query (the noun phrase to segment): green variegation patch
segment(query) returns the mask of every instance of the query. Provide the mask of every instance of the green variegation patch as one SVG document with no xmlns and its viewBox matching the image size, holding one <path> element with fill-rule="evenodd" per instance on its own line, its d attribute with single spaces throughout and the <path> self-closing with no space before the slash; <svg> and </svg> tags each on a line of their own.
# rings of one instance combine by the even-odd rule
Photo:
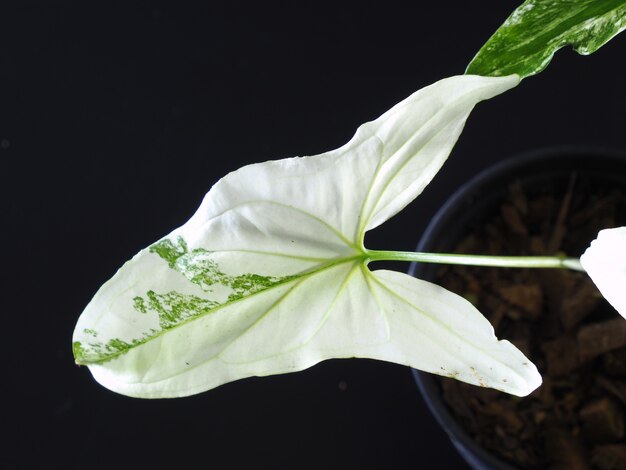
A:
<svg viewBox="0 0 626 470">
<path fill-rule="evenodd" d="M 83 364 L 87 365 L 91 363 L 95 360 L 102 363 L 109 361 L 126 352 L 132 348 L 139 346 L 152 338 L 157 333 L 156 329 L 145 334 L 143 337 L 134 339 L 129 342 L 116 338 L 109 339 L 107 342 L 103 342 L 95 340 L 86 342 L 75 341 L 73 344 L 73 352 L 75 359 L 78 364 Z"/>
<path fill-rule="evenodd" d="M 220 270 L 218 263 L 211 258 L 211 252 L 201 248 L 196 248 L 190 252 L 183 237 L 178 236 L 174 243 L 167 238 L 151 246 L 149 252 L 157 254 L 168 263 L 169 267 L 180 273 L 193 283 L 201 287 L 203 291 L 210 292 L 213 286 L 218 285 L 228 288 L 232 291 L 228 296 L 228 301 L 233 301 L 280 283 L 290 280 L 293 276 L 285 276 L 281 277 L 260 275 L 252 273 L 248 273 L 236 276 L 230 276 Z M 214 306 L 219 305 L 216 301 Z"/>
<path fill-rule="evenodd" d="M 158 328 L 151 328 L 132 340 L 126 341 L 119 338 L 112 338 L 105 342 L 96 340 L 98 334 L 96 330 L 89 328 L 83 329 L 83 333 L 93 338 L 90 342 L 74 342 L 74 354 L 77 362 L 86 364 L 106 361 L 123 353 L 180 324 L 210 313 L 220 306 L 240 299 L 289 280 L 294 276 L 276 277 L 250 273 L 237 276 L 230 276 L 220 270 L 219 265 L 210 258 L 211 252 L 200 248 L 189 251 L 186 240 L 179 235 L 174 241 L 166 238 L 149 247 L 148 252 L 158 255 L 166 263 L 169 268 L 181 274 L 190 282 L 197 285 L 205 292 L 212 292 L 215 285 L 220 286 L 229 292 L 224 301 L 173 291 L 158 293 L 149 289 L 144 296 L 135 296 L 132 300 L 133 309 L 140 314 L 156 314 L 158 318 Z"/>
</svg>

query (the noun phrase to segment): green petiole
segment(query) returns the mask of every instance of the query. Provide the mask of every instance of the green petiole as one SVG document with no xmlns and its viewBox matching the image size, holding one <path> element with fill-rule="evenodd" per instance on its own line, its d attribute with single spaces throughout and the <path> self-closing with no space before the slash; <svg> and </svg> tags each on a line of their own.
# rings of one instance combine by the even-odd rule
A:
<svg viewBox="0 0 626 470">
<path fill-rule="evenodd" d="M 369 250 L 368 250 L 366 252 L 369 261 L 410 261 L 426 263 L 449 264 L 494 267 L 527 268 L 557 268 L 568 269 L 585 272 L 578 258 L 570 258 L 563 256 L 499 256 L 435 253 Z"/>
</svg>

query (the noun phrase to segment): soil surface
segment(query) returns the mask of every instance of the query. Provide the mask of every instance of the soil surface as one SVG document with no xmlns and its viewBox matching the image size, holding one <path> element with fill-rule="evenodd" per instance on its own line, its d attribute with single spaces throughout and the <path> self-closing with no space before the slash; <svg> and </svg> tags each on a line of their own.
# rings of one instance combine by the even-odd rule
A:
<svg viewBox="0 0 626 470">
<path fill-rule="evenodd" d="M 586 274 L 558 269 L 506 269 L 444 266 L 438 272 L 438 283 L 470 300 L 492 323 L 499 338 L 511 341 L 535 363 L 543 377 L 543 385 L 527 398 L 521 398 L 443 378 L 440 382 L 446 402 L 461 423 L 477 442 L 494 454 L 520 468 L 589 469 L 626 469 L 625 413 L 626 409 L 626 321 L 605 302 Z M 580 175 L 572 173 L 558 190 L 546 185 L 540 188 L 525 188 L 518 182 L 511 184 L 504 200 L 460 241 L 454 251 L 461 253 L 516 255 L 549 255 L 560 253 L 578 257 L 602 228 L 626 225 L 626 191 L 614 185 L 597 185 Z"/>
</svg>

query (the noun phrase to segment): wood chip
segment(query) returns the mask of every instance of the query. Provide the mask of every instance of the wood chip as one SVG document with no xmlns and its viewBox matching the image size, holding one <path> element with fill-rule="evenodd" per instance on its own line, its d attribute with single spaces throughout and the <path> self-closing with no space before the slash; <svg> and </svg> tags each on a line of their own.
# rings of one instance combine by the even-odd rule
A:
<svg viewBox="0 0 626 470">
<path fill-rule="evenodd" d="M 532 319 L 538 318 L 541 313 L 543 305 L 543 294 L 540 284 L 522 284 L 497 287 L 497 292 L 502 299 L 511 305 L 515 306 L 522 316 Z M 519 316 L 514 317 L 519 319 Z"/>
<path fill-rule="evenodd" d="M 570 209 L 571 200 L 576 179 L 576 173 L 571 173 L 569 180 L 567 190 L 561 201 L 558 213 L 552 229 L 552 233 L 548 242 L 547 247 L 548 252 L 553 253 L 561 249 L 563 238 L 567 230 L 565 223 L 565 221 Z"/>
<path fill-rule="evenodd" d="M 587 361 L 609 351 L 626 346 L 626 322 L 620 316 L 610 320 L 586 325 L 580 328 L 577 335 L 580 358 L 581 362 Z"/>
<path fill-rule="evenodd" d="M 482 406 L 480 411 L 483 415 L 491 418 L 501 426 L 502 432 L 508 435 L 511 435 L 519 433 L 525 425 L 516 412 L 509 406 L 505 406 L 502 402 L 492 401 Z"/>
<path fill-rule="evenodd" d="M 509 196 L 514 207 L 522 214 L 526 214 L 528 211 L 528 202 L 527 197 L 519 181 L 515 181 L 509 185 Z"/>
<path fill-rule="evenodd" d="M 585 454 L 584 449 L 579 440 L 564 429 L 551 428 L 546 431 L 545 442 L 545 447 L 546 457 L 550 464 L 549 469 L 578 470 L 587 470 L 591 468 Z"/>
<path fill-rule="evenodd" d="M 605 397 L 593 401 L 584 406 L 579 413 L 583 426 L 583 431 L 585 435 L 590 441 L 600 443 L 607 443 L 614 442 L 624 437 L 624 415 L 622 407 L 615 400 Z"/>
<path fill-rule="evenodd" d="M 561 377 L 569 374 L 579 367 L 580 363 L 578 348 L 578 343 L 572 335 L 566 335 L 543 344 L 542 349 L 546 357 L 547 365 L 547 372 L 550 377 Z"/>
<path fill-rule="evenodd" d="M 617 376 L 626 377 L 626 348 L 621 348 L 616 350 L 609 352 L 603 355 L 603 370 L 608 374 L 612 376 Z"/>
<path fill-rule="evenodd" d="M 529 201 L 529 208 L 528 215 L 529 223 L 534 224 L 553 220 L 557 211 L 557 203 L 553 197 L 547 196 L 538 196 Z"/>
<path fill-rule="evenodd" d="M 520 213 L 516 207 L 510 204 L 503 204 L 501 207 L 501 213 L 502 217 L 511 233 L 518 235 L 524 236 L 528 236 L 528 231 L 526 226 L 522 220 Z"/>
<path fill-rule="evenodd" d="M 593 283 L 586 277 L 576 276 L 577 273 L 571 273 L 573 280 L 570 291 L 563 297 L 559 308 L 559 315 L 563 328 L 567 331 L 571 329 L 578 324 L 595 310 L 601 301 L 600 297 L 596 295 L 597 289 Z"/>
<path fill-rule="evenodd" d="M 609 445 L 596 446 L 592 452 L 591 462 L 594 467 L 600 470 L 622 470 L 626 469 L 626 444 L 611 444 Z"/>
<path fill-rule="evenodd" d="M 538 256 L 543 256 L 547 254 L 545 243 L 542 237 L 538 236 L 531 236 L 529 243 L 529 251 L 531 255 Z"/>
<path fill-rule="evenodd" d="M 601 388 L 609 393 L 620 401 L 624 405 L 626 405 L 626 382 L 619 380 L 611 380 L 605 377 L 599 376 L 596 381 L 597 385 Z"/>
</svg>

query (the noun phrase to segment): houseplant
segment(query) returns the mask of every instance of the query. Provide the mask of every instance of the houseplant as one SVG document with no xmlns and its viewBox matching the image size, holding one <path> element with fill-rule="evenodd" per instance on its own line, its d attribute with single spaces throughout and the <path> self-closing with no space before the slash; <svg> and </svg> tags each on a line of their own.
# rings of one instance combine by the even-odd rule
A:
<svg viewBox="0 0 626 470">
<path fill-rule="evenodd" d="M 499 65 L 483 74 L 494 77 L 471 75 L 449 78 L 416 93 L 373 122 L 361 127 L 352 141 L 336 151 L 309 159 L 292 159 L 250 166 L 232 173 L 214 187 L 196 215 L 186 224 L 135 257 L 98 293 L 77 324 L 74 346 L 76 361 L 88 365 L 101 382 L 122 393 L 143 397 L 178 396 L 195 393 L 237 378 L 299 370 L 327 357 L 375 357 L 438 371 L 443 364 L 460 360 L 446 346 L 447 326 L 412 314 L 419 302 L 432 300 L 448 310 L 450 326 L 465 328 L 477 342 L 462 344 L 463 358 L 473 358 L 458 377 L 477 384 L 489 384 L 524 396 L 540 383 L 536 371 L 510 343 L 497 341 L 483 318 L 467 303 L 435 287 L 389 272 L 370 273 L 365 264 L 378 259 L 412 259 L 412 255 L 366 250 L 362 245 L 364 231 L 379 225 L 413 199 L 435 174 L 447 156 L 474 104 L 515 86 L 521 78 L 543 69 L 547 58 L 564 42 L 537 45 L 542 54 L 525 63 L 517 76 Z M 581 11 L 585 22 L 564 38 L 592 51 L 622 29 L 622 23 L 607 22 L 606 13 L 584 4 Z M 415 334 L 424 335 L 424 320 L 441 337 L 438 345 L 416 344 L 403 327 L 414 322 Z M 496 372 L 491 373 L 485 346 L 499 356 Z M 611 4 L 608 16 L 622 18 L 623 3 Z M 404 299 L 417 295 L 415 305 L 410 302 L 398 305 L 396 291 L 404 289 Z M 544 261 L 560 267 L 564 261 L 559 257 Z M 591 36 L 585 27 L 590 24 L 600 26 Z M 524 15 L 534 9 L 525 4 Z M 482 66 L 476 60 L 472 73 Z M 440 356 L 432 358 L 433 345 Z M 516 363 L 515 372 L 506 365 Z M 288 317 L 299 310 L 298 318 Z"/>
<path fill-rule="evenodd" d="M 524 400 L 512 400 L 507 397 L 414 371 L 419 386 L 431 410 L 466 460 L 475 468 L 524 468 L 541 468 L 559 464 L 569 468 L 620 468 L 626 465 L 626 447 L 621 445 L 623 430 L 623 371 L 615 366 L 626 341 L 623 326 L 599 299 L 589 279 L 580 273 L 476 269 L 461 267 L 443 268 L 432 265 L 414 265 L 411 272 L 421 278 L 429 279 L 471 299 L 493 324 L 498 334 L 509 338 L 536 362 L 544 378 L 545 385 Z M 431 222 L 418 247 L 418 251 L 451 251 L 468 249 L 483 253 L 515 252 L 582 251 L 588 234 L 605 226 L 625 224 L 626 159 L 622 156 L 594 149 L 561 148 L 527 154 L 492 167 L 459 189 Z"/>
</svg>

